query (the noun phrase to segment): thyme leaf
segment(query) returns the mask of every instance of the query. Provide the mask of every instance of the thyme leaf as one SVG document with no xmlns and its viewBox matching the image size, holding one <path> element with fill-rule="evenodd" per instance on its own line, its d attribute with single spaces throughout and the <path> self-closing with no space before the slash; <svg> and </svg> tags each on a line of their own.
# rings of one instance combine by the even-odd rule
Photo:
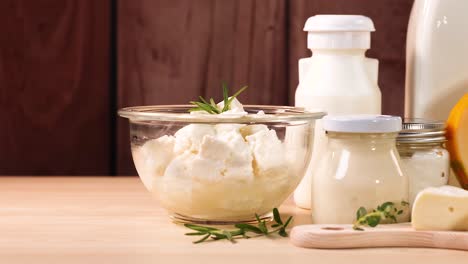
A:
<svg viewBox="0 0 468 264">
<path fill-rule="evenodd" d="M 354 222 L 353 229 L 359 231 L 365 231 L 361 226 L 366 226 L 375 227 L 383 221 L 388 219 L 397 224 L 397 215 L 402 215 L 405 209 L 400 209 L 396 207 L 395 203 L 391 202 L 386 202 L 369 212 L 363 207 L 359 207 L 356 213 L 356 221 Z M 408 207 L 409 203 L 405 201 L 401 201 L 401 206 Z"/>
</svg>

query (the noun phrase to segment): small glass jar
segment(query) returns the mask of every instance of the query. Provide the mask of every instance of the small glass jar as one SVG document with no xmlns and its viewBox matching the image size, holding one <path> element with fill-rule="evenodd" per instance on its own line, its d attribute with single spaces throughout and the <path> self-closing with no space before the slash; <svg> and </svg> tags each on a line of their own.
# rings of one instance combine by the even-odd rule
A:
<svg viewBox="0 0 468 264">
<path fill-rule="evenodd" d="M 356 212 L 361 206 L 371 211 L 386 202 L 394 202 L 396 207 L 408 201 L 408 178 L 402 172 L 398 152 L 396 148 L 396 138 L 401 128 L 401 118 L 389 116 L 359 115 L 357 116 L 326 116 L 323 120 L 323 126 L 326 131 L 328 140 L 326 151 L 321 156 L 320 162 L 312 181 L 312 219 L 315 224 L 352 224 L 356 219 Z M 404 210 L 404 213 L 397 216 L 399 222 L 409 221 L 409 210 Z"/>
<path fill-rule="evenodd" d="M 449 154 L 444 145 L 446 141 L 445 134 L 445 123 L 441 122 L 421 119 L 404 119 L 403 128 L 397 139 L 397 147 L 401 158 L 403 172 L 409 176 L 410 203 L 412 204 L 420 191 L 428 187 L 436 187 L 448 184 L 450 163 Z"/>
</svg>

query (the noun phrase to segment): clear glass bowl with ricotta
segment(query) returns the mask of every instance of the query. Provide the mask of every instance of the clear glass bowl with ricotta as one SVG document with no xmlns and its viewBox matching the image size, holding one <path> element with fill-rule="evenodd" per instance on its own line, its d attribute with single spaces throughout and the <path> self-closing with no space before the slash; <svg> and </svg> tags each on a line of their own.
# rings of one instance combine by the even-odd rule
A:
<svg viewBox="0 0 468 264">
<path fill-rule="evenodd" d="M 306 111 L 302 108 L 279 106 L 242 106 L 237 100 L 230 111 L 215 115 L 201 111 L 189 113 L 190 105 L 150 106 L 127 107 L 119 110 L 119 115 L 129 119 L 132 156 L 139 175 L 146 188 L 156 197 L 160 205 L 169 211 L 172 218 L 184 222 L 221 224 L 226 223 L 249 222 L 255 220 L 255 213 L 265 218 L 269 212 L 287 199 L 303 177 L 311 154 L 313 141 L 313 129 L 315 120 L 323 117 L 326 113 Z"/>
</svg>

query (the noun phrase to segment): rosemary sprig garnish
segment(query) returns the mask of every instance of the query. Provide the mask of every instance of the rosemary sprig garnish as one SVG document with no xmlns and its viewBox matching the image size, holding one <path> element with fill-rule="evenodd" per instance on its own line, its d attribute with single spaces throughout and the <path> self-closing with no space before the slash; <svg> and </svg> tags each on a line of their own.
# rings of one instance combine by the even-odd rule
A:
<svg viewBox="0 0 468 264">
<path fill-rule="evenodd" d="M 247 89 L 247 85 L 239 89 L 234 95 L 230 96 L 229 95 L 229 90 L 226 84 L 222 84 L 223 94 L 223 102 L 224 106 L 220 109 L 215 102 L 213 98 L 211 98 L 208 100 L 201 96 L 199 96 L 200 101 L 191 101 L 190 104 L 194 105 L 194 108 L 189 109 L 190 112 L 195 111 L 204 111 L 210 114 L 219 114 L 223 112 L 225 112 L 231 109 L 231 104 L 234 99 L 238 96 L 246 89 Z"/>
<path fill-rule="evenodd" d="M 397 215 L 401 215 L 403 213 L 403 209 L 398 209 L 393 202 L 386 202 L 376 207 L 378 208 L 371 211 L 373 212 L 369 212 L 363 207 L 359 208 L 356 213 L 356 221 L 354 222 L 353 229 L 359 231 L 365 231 L 361 226 L 367 225 L 371 227 L 375 227 L 382 221 L 389 219 L 394 223 L 398 222 L 397 221 Z M 405 207 L 409 206 L 409 203 L 405 201 L 401 201 L 401 207 Z"/>
<path fill-rule="evenodd" d="M 185 235 L 190 236 L 200 236 L 202 237 L 198 240 L 192 242 L 196 244 L 204 242 L 210 238 L 213 240 L 227 240 L 235 244 L 237 238 L 243 238 L 247 239 L 252 237 L 247 235 L 249 233 L 253 233 L 256 237 L 261 236 L 268 236 L 275 233 L 283 237 L 287 237 L 288 235 L 286 229 L 290 223 L 293 217 L 291 216 L 283 223 L 281 217 L 277 208 L 273 208 L 273 218 L 274 222 L 271 226 L 274 230 L 269 230 L 267 224 L 265 220 L 261 220 L 257 213 L 255 216 L 257 221 L 257 225 L 253 225 L 244 223 L 240 223 L 235 225 L 236 229 L 232 230 L 228 230 L 220 229 L 208 226 L 203 226 L 191 224 L 184 224 L 184 226 L 197 232 L 186 233 Z"/>
</svg>

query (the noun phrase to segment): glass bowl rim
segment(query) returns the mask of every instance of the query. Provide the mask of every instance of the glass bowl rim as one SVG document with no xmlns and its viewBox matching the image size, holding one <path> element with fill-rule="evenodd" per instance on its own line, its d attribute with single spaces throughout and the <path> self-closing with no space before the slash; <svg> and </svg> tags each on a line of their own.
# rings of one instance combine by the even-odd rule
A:
<svg viewBox="0 0 468 264">
<path fill-rule="evenodd" d="M 146 106 L 135 106 L 122 108 L 118 110 L 118 115 L 122 117 L 127 118 L 131 121 L 169 121 L 176 122 L 199 123 L 272 123 L 298 121 L 309 121 L 319 119 L 327 114 L 322 111 L 309 111 L 302 107 L 266 105 L 244 105 L 244 108 L 248 113 L 262 110 L 266 112 L 266 115 L 260 115 L 252 114 L 241 116 L 233 114 L 229 115 L 199 114 L 189 114 L 188 109 L 193 108 L 193 105 L 150 105 Z M 177 112 L 185 110 L 185 112 Z"/>
</svg>

